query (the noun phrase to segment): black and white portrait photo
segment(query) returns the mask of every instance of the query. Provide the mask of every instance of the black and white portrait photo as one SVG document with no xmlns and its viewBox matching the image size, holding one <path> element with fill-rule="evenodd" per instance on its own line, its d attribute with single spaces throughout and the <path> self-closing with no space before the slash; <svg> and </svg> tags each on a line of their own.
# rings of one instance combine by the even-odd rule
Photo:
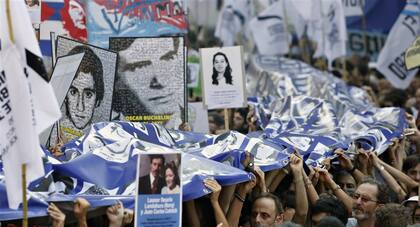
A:
<svg viewBox="0 0 420 227">
<path fill-rule="evenodd" d="M 111 51 L 88 45 L 60 36 L 57 42 L 57 56 L 59 57 L 67 55 L 71 55 L 80 53 L 84 53 L 82 60 L 66 95 L 63 104 L 61 108 L 63 116 L 59 123 L 60 133 L 55 128 L 51 136 L 50 143 L 51 145 L 58 135 L 66 141 L 79 137 L 87 130 L 89 129 L 91 124 L 97 122 L 110 120 L 113 86 L 115 77 L 117 60 L 117 54 Z"/>
<path fill-rule="evenodd" d="M 228 84 L 232 85 L 232 70 L 227 57 L 224 53 L 220 52 L 217 52 L 217 53 L 213 55 L 213 69 L 212 80 L 212 84 L 217 86 L 221 83 Z"/>
<path fill-rule="evenodd" d="M 161 124 L 168 128 L 177 128 L 183 122 L 183 114 L 186 108 L 185 91 L 186 87 L 185 74 L 185 65 L 184 42 L 183 37 L 163 37 L 159 38 L 110 38 L 110 49 L 119 52 L 119 58 L 118 71 L 114 95 L 113 110 L 113 119 L 137 122 L 151 122 Z"/>
<path fill-rule="evenodd" d="M 242 57 L 242 50 L 240 46 L 235 47 L 213 48 L 206 48 L 200 49 L 202 74 L 203 76 L 202 85 L 204 92 L 204 104 L 209 109 L 232 108 L 237 108 L 246 106 L 244 69 Z"/>
</svg>

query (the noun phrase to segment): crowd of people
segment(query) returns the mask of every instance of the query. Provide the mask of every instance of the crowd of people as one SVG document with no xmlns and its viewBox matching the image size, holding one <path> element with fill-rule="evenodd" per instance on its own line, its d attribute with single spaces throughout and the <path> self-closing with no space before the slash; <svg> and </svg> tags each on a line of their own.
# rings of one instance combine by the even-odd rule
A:
<svg viewBox="0 0 420 227">
<path fill-rule="evenodd" d="M 354 155 L 340 149 L 334 151 L 336 158 L 324 160 L 322 168 L 306 167 L 302 158 L 298 153 L 291 155 L 289 165 L 285 168 L 264 173 L 257 167 L 251 170 L 255 177 L 252 181 L 225 187 L 220 187 L 215 180 L 206 181 L 206 186 L 212 189 L 213 193 L 208 198 L 202 198 L 186 202 L 184 206 L 184 226 L 215 226 L 221 222 L 225 226 L 357 226 L 420 226 L 420 208 L 418 183 L 420 179 L 420 155 L 417 150 L 419 149 L 420 132 L 412 115 L 407 113 L 407 120 L 410 126 L 403 137 L 394 140 L 392 145 L 385 152 L 378 156 L 375 151 L 358 148 Z M 233 110 L 232 129 L 244 132 L 248 129 L 255 130 L 252 112 L 248 114 L 244 109 Z M 210 119 L 210 124 L 220 122 L 221 114 L 215 112 Z M 376 92 L 381 100 L 381 93 L 387 95 L 394 90 Z M 224 129 L 216 127 L 214 133 Z M 213 211 L 214 216 L 207 215 Z M 245 159 L 243 165 L 248 166 Z"/>
</svg>

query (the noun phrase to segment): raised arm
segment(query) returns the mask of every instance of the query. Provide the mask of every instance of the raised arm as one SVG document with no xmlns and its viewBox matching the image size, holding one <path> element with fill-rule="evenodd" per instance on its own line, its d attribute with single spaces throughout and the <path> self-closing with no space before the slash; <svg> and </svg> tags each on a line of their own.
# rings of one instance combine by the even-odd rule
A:
<svg viewBox="0 0 420 227">
<path fill-rule="evenodd" d="M 360 183 L 365 176 L 359 169 L 355 168 L 355 167 L 350 159 L 347 155 L 345 155 L 342 149 L 337 149 L 335 152 L 335 154 L 339 157 L 337 157 L 339 161 L 341 167 L 348 172 L 353 176 L 357 183 Z"/>
<path fill-rule="evenodd" d="M 229 225 L 225 215 L 219 203 L 219 196 L 221 191 L 221 187 L 216 180 L 210 179 L 206 179 L 204 182 L 205 186 L 211 190 L 212 190 L 212 192 L 209 196 L 210 201 L 214 211 L 214 215 L 215 217 L 216 223 L 223 223 L 223 227 L 228 227 Z"/>
<path fill-rule="evenodd" d="M 255 187 L 256 183 L 256 179 L 255 178 L 250 181 L 242 183 L 238 185 L 237 185 L 235 193 L 234 192 L 234 197 L 230 205 L 230 206 L 229 210 L 227 214 L 227 219 L 230 227 L 231 226 L 238 226 L 241 213 L 243 205 L 244 202 L 247 194 Z"/>
<path fill-rule="evenodd" d="M 353 203 L 353 199 L 342 190 L 340 186 L 336 184 L 330 176 L 327 170 L 323 169 L 317 169 L 320 175 L 320 180 L 322 180 L 325 184 L 325 185 L 331 189 L 336 197 L 343 202 L 347 209 L 349 213 L 349 215 L 352 211 Z"/>
<path fill-rule="evenodd" d="M 380 165 L 379 159 L 375 153 L 371 151 L 370 155 L 370 159 L 373 165 L 380 173 L 386 182 L 387 184 L 391 189 L 393 191 L 398 194 L 399 201 L 401 201 L 405 198 L 406 194 L 399 184 L 398 183 L 392 176 L 391 174 L 387 172 L 387 171 L 381 163 Z"/>
<path fill-rule="evenodd" d="M 304 180 L 304 184 L 306 189 L 308 199 L 310 203 L 311 204 L 315 204 L 315 203 L 319 198 L 317 191 L 316 191 L 312 182 L 310 178 L 306 175 L 305 171 L 302 171 L 302 175 Z M 310 166 L 311 174 L 315 174 L 315 172 Z"/>
<path fill-rule="evenodd" d="M 306 216 L 308 212 L 308 201 L 304 182 L 303 173 L 303 159 L 294 154 L 290 156 L 290 168 L 292 172 L 294 179 L 295 189 L 296 196 L 295 194 L 296 202 L 296 212 L 293 221 L 302 225 L 304 225 L 305 224 Z"/>
</svg>

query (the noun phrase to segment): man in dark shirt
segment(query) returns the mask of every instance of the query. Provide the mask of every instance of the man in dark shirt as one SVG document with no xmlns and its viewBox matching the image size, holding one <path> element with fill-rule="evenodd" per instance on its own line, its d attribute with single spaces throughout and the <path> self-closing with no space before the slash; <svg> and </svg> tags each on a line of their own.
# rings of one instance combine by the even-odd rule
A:
<svg viewBox="0 0 420 227">
<path fill-rule="evenodd" d="M 143 176 L 139 178 L 138 191 L 139 194 L 161 194 L 161 189 L 165 186 L 165 182 L 164 178 L 160 175 L 162 167 L 164 164 L 165 160 L 163 155 L 151 155 L 150 158 L 150 173 L 147 175 Z"/>
</svg>

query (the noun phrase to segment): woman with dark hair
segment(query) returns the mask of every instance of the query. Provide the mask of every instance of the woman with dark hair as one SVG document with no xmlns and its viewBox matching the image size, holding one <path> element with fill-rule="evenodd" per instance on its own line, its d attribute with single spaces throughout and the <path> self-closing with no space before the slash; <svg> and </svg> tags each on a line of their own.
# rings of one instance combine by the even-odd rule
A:
<svg viewBox="0 0 420 227">
<path fill-rule="evenodd" d="M 163 187 L 161 191 L 161 194 L 175 194 L 180 192 L 180 186 L 179 188 L 180 182 L 180 181 L 178 173 L 178 169 L 175 163 L 173 161 L 165 165 L 165 176 L 166 186 Z"/>
<path fill-rule="evenodd" d="M 225 83 L 228 84 L 232 85 L 232 74 L 231 76 L 232 71 L 228 59 L 225 54 L 221 52 L 217 52 L 213 57 L 213 65 L 212 84 L 215 85 L 219 85 L 219 81 L 224 77 L 225 79 Z"/>
</svg>

